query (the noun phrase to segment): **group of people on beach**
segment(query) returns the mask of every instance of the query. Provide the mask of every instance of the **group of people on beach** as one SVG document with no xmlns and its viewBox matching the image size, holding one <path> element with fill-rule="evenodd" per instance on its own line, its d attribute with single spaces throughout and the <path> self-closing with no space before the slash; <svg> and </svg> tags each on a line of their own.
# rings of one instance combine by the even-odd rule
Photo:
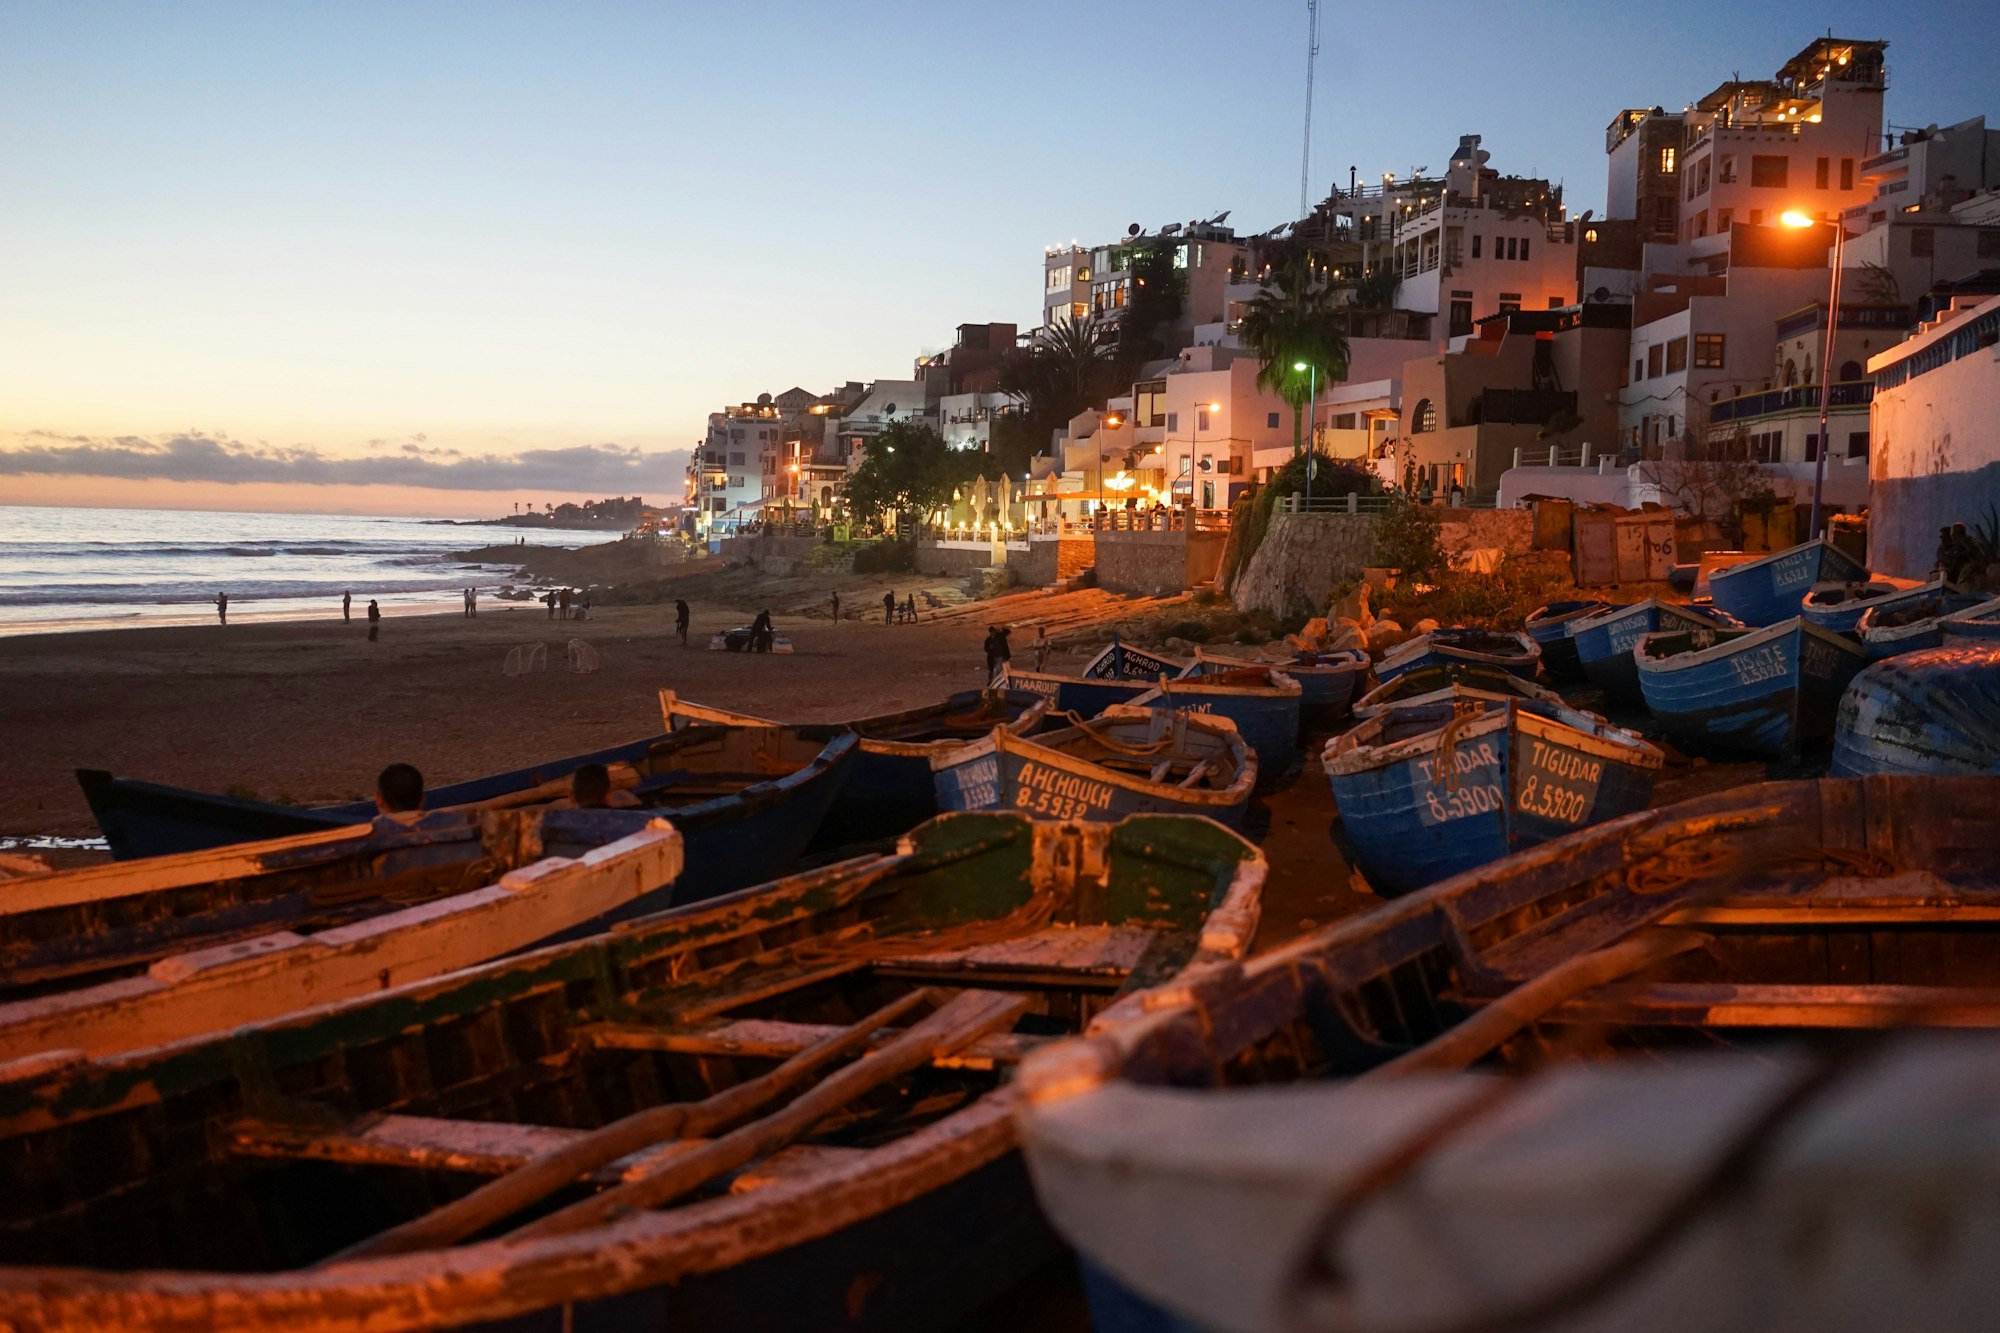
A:
<svg viewBox="0 0 2000 1333">
<path fill-rule="evenodd" d="M 579 765 L 571 775 L 569 797 L 554 804 L 560 807 L 583 809 L 636 809 L 641 803 L 630 791 L 614 788 L 609 768 L 599 761 Z M 380 815 L 407 819 L 423 812 L 426 790 L 424 777 L 414 765 L 398 762 L 386 766 L 378 775 L 374 802 Z"/>
<path fill-rule="evenodd" d="M 588 589 L 576 592 L 567 587 L 549 591 L 540 599 L 548 609 L 549 619 L 586 619 L 590 606 L 590 593 Z"/>
<path fill-rule="evenodd" d="M 885 591 L 882 599 L 885 613 L 885 623 L 916 623 L 918 618 L 915 598 L 913 593 L 899 604 L 893 590 Z"/>
</svg>

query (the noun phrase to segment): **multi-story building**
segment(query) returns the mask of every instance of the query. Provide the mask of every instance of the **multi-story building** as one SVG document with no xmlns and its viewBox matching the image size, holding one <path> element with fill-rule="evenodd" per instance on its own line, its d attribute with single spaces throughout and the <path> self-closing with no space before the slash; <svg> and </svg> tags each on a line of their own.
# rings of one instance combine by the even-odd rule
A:
<svg viewBox="0 0 2000 1333">
<path fill-rule="evenodd" d="M 1827 391 L 1828 435 L 1832 441 L 1829 459 L 1865 459 L 1869 452 L 1869 418 L 1873 387 L 1866 370 L 1868 360 L 1900 342 L 1913 317 L 1908 307 L 1842 302 L 1834 338 L 1834 373 L 1828 386 L 1820 364 L 1825 355 L 1827 305 L 1817 301 L 1778 318 L 1770 375 L 1774 387 L 1709 402 L 1706 442 L 1712 451 L 1732 445 L 1728 453 L 1758 463 L 1804 463 L 1816 460 L 1819 449 L 1819 395 Z"/>
<path fill-rule="evenodd" d="M 1093 247 L 1052 247 L 1044 253 L 1043 328 L 1093 317 L 1103 338 L 1113 338 L 1133 295 L 1137 278 L 1132 270 L 1135 259 L 1150 246 L 1167 245 L 1174 250 L 1174 265 L 1185 273 L 1186 289 L 1182 313 L 1174 331 L 1179 336 L 1175 346 L 1186 346 L 1196 326 L 1225 321 L 1229 305 L 1231 276 L 1245 273 L 1253 252 L 1249 243 L 1240 239 L 1218 219 L 1165 226 L 1156 234 L 1143 233 L 1136 223 L 1124 241 Z"/>
<path fill-rule="evenodd" d="M 1606 129 L 1606 151 L 1610 160 L 1607 193 L 1606 222 L 1629 221 L 1638 241 L 1672 244 L 1679 239 L 1682 173 L 1678 170 L 1684 146 L 1684 118 L 1682 113 L 1669 113 L 1658 107 L 1622 110 Z"/>
<path fill-rule="evenodd" d="M 1843 263 L 1845 279 L 1871 300 L 1893 302 L 1913 300 L 1938 285 L 2000 266 L 2000 131 L 1988 130 L 1983 115 L 1943 128 L 1933 126 L 1903 133 L 1894 146 L 1861 162 L 1861 178 L 1876 191 L 1871 201 L 1848 210 L 1843 221 L 1850 234 Z"/>
<path fill-rule="evenodd" d="M 1932 568 L 1939 528 L 1956 523 L 1976 524 L 2000 503 L 2000 435 L 1991 428 L 2000 411 L 2000 297 L 1961 301 L 1904 342 L 1872 358 L 1867 366 L 1875 384 L 1871 422 L 1869 568 L 1898 577 L 1927 578 Z"/>
</svg>

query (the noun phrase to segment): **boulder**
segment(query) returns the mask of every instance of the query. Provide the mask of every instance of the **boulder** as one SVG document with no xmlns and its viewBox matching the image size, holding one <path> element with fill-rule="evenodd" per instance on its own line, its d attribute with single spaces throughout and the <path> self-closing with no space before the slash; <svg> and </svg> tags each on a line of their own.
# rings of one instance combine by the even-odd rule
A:
<svg viewBox="0 0 2000 1333">
<path fill-rule="evenodd" d="M 1400 624 L 1392 620 L 1377 620 L 1367 633 L 1367 645 L 1372 652 L 1379 652 L 1404 642 L 1409 636 Z"/>
<path fill-rule="evenodd" d="M 1373 623 L 1374 617 L 1370 609 L 1371 593 L 1370 583 L 1364 582 L 1357 585 L 1352 592 L 1336 600 L 1330 612 L 1336 620 L 1344 620 L 1365 629 Z"/>
<path fill-rule="evenodd" d="M 1338 652 L 1352 650 L 1367 651 L 1369 644 L 1366 634 L 1359 627 L 1348 627 L 1337 630 L 1322 650 L 1326 652 Z"/>
<path fill-rule="evenodd" d="M 1410 632 L 1413 636 L 1431 633 L 1440 627 L 1436 619 L 1426 618 L 1418 621 L 1412 626 Z"/>
<path fill-rule="evenodd" d="M 1184 655 L 1191 654 L 1196 646 L 1189 641 L 1179 637 L 1170 637 L 1164 639 L 1163 648 L 1170 653 Z"/>
</svg>

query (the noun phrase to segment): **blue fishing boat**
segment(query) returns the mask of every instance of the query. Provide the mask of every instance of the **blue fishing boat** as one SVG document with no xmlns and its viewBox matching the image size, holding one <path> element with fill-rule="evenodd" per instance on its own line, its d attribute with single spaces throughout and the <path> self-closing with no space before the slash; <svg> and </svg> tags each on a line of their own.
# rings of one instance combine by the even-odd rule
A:
<svg viewBox="0 0 2000 1333">
<path fill-rule="evenodd" d="M 1942 628 L 1944 644 L 1971 641 L 2000 640 L 2000 598 L 1995 598 L 1946 618 Z"/>
<path fill-rule="evenodd" d="M 1298 759 L 1302 691 L 1298 682 L 1275 668 L 1253 665 L 1202 677 L 1160 681 L 1157 688 L 1133 700 L 1134 706 L 1225 717 L 1257 755 L 1260 777 L 1272 783 L 1290 771 Z"/>
<path fill-rule="evenodd" d="M 1376 679 L 1386 682 L 1413 669 L 1434 664 L 1453 663 L 1494 668 L 1527 680 L 1535 680 L 1540 660 L 1540 647 L 1527 634 L 1493 631 L 1467 627 L 1443 627 L 1417 637 L 1393 649 L 1375 665 Z"/>
<path fill-rule="evenodd" d="M 1739 627 L 1733 619 L 1709 609 L 1688 605 L 1667 603 L 1651 598 L 1627 606 L 1611 608 L 1573 623 L 1570 634 L 1585 678 L 1616 703 L 1636 705 L 1642 702 L 1637 669 L 1631 654 L 1636 645 L 1646 634 L 1677 629 L 1693 630 Z"/>
<path fill-rule="evenodd" d="M 1457 687 L 1391 706 L 1329 742 L 1321 757 L 1360 869 L 1378 893 L 1402 894 L 1525 848 L 1646 807 L 1663 760 L 1662 752 L 1634 733 L 1611 726 L 1593 713 Z"/>
<path fill-rule="evenodd" d="M 1659 632 L 1644 637 L 1634 652 L 1646 704 L 1677 744 L 1696 751 L 1718 747 L 1776 755 L 1792 754 L 1812 743 L 1830 738 L 1839 698 L 1866 661 L 1859 642 L 1797 618 L 1761 628 Z"/>
<path fill-rule="evenodd" d="M 786 727 L 737 728 L 705 725 L 501 774 L 434 788 L 425 794 L 429 810 L 523 808 L 567 801 L 570 775 L 583 763 L 604 763 L 610 770 L 618 809 L 577 813 L 639 827 L 648 815 L 664 818 L 683 836 L 687 867 L 674 889 L 675 906 L 763 882 L 785 871 L 807 847 L 831 807 L 858 751 L 858 738 L 847 732 L 829 740 Z M 78 770 L 77 777 L 115 858 L 122 859 L 212 848 L 254 839 L 369 822 L 377 813 L 372 801 L 306 809 L 279 807 L 127 779 L 96 770 Z"/>
<path fill-rule="evenodd" d="M 1378 686 L 1355 702 L 1353 716 L 1364 718 L 1377 716 L 1400 703 L 1457 687 L 1463 687 L 1481 694 L 1502 696 L 1563 706 L 1565 702 L 1560 694 L 1546 687 L 1496 669 L 1472 667 L 1454 663 L 1440 663 L 1408 671 Z"/>
<path fill-rule="evenodd" d="M 1799 616 L 1805 599 L 1818 583 L 1867 583 L 1870 574 L 1861 564 L 1823 538 L 1713 572 L 1709 578 L 1709 592 L 1715 607 L 1751 627 L 1764 627 Z"/>
<path fill-rule="evenodd" d="M 1042 726 L 1050 708 L 1049 700 L 1027 691 L 986 689 L 956 692 L 937 703 L 836 724 L 807 724 L 796 727 L 800 735 L 830 741 L 846 731 L 859 737 L 858 752 L 817 840 L 820 847 L 838 847 L 894 836 L 937 814 L 930 757 L 977 739 L 1000 725 L 1016 735 L 1031 735 Z M 669 689 L 659 691 L 663 718 L 669 731 L 704 722 L 749 727 L 781 725 L 753 716 L 686 702 Z"/>
<path fill-rule="evenodd" d="M 1809 591 L 1801 605 L 1800 616 L 1832 632 L 1855 634 L 1861 617 L 1871 608 L 1888 602 L 1920 585 L 1874 578 L 1864 583 L 1824 583 L 1816 585 Z"/>
<path fill-rule="evenodd" d="M 1904 653 L 1943 646 L 1947 619 L 1976 610 L 1984 601 L 1982 594 L 1963 590 L 1942 580 L 1934 580 L 1874 604 L 1865 611 L 1854 629 L 1870 662 Z"/>
<path fill-rule="evenodd" d="M 1917 650 L 1871 664 L 1856 676 L 1840 700 L 1830 772 L 1837 777 L 1889 775 L 1971 776 L 2000 774 L 2000 641 Z"/>
<path fill-rule="evenodd" d="M 1539 647 L 1543 666 L 1552 681 L 1559 683 L 1581 683 L 1583 676 L 1577 650 L 1571 636 L 1573 628 L 1577 622 L 1611 609 L 1613 605 L 1599 599 L 1551 602 L 1526 616 L 1523 629 Z"/>
<path fill-rule="evenodd" d="M 1247 668 L 1273 667 L 1297 681 L 1301 691 L 1301 728 L 1332 726 L 1348 717 L 1359 685 L 1367 679 L 1371 661 L 1364 651 L 1351 649 L 1334 652 L 1301 652 L 1284 661 L 1268 664 L 1197 649 L 1194 663 L 1182 674 L 1181 679 L 1223 676 Z"/>
<path fill-rule="evenodd" d="M 1131 814 L 1199 814 L 1238 827 L 1257 779 L 1257 755 L 1226 718 L 1119 705 L 1096 719 L 1024 739 L 997 727 L 988 737 L 931 758 L 938 806 L 941 811 L 1007 810 L 1051 819 L 1114 821 Z"/>
<path fill-rule="evenodd" d="M 1188 659 L 1131 647 L 1114 633 L 1112 642 L 1080 670 L 1079 674 L 1087 679 L 1155 682 L 1162 676 L 1177 677 L 1191 665 Z"/>
<path fill-rule="evenodd" d="M 1003 665 L 995 686 L 1010 693 L 1029 693 L 1047 702 L 1051 714 L 1073 714 L 1086 719 L 1097 716 L 1109 707 L 1130 703 L 1157 686 L 1157 678 L 1146 680 L 1092 679 L 1077 675 L 1019 670 L 1010 665 Z"/>
</svg>

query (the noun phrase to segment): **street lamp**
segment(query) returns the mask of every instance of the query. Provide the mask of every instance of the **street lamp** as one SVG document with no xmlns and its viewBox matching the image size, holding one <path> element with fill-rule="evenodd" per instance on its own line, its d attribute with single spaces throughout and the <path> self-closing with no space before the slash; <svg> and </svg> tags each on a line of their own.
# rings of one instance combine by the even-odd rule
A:
<svg viewBox="0 0 2000 1333">
<path fill-rule="evenodd" d="M 1305 496 L 1307 513 L 1311 508 L 1311 484 L 1315 467 L 1316 443 L 1317 379 L 1317 367 L 1302 361 L 1295 361 L 1293 369 L 1297 372 L 1310 371 L 1310 409 L 1308 418 L 1309 430 L 1307 449 L 1309 455 L 1306 468 L 1306 483 Z"/>
<path fill-rule="evenodd" d="M 1835 228 L 1830 281 L 1829 298 L 1819 392 L 1819 442 L 1815 463 L 1813 498 L 1808 530 L 1815 540 L 1819 539 L 1822 508 L 1822 493 L 1826 459 L 1830 448 L 1829 425 L 1829 405 L 1834 347 L 1840 297 L 1845 232 L 1844 219 L 1837 219 L 1828 224 Z M 1810 228 L 1820 224 L 1814 219 L 1798 211 L 1786 211 L 1780 216 L 1784 226 L 1796 229 Z"/>
</svg>

